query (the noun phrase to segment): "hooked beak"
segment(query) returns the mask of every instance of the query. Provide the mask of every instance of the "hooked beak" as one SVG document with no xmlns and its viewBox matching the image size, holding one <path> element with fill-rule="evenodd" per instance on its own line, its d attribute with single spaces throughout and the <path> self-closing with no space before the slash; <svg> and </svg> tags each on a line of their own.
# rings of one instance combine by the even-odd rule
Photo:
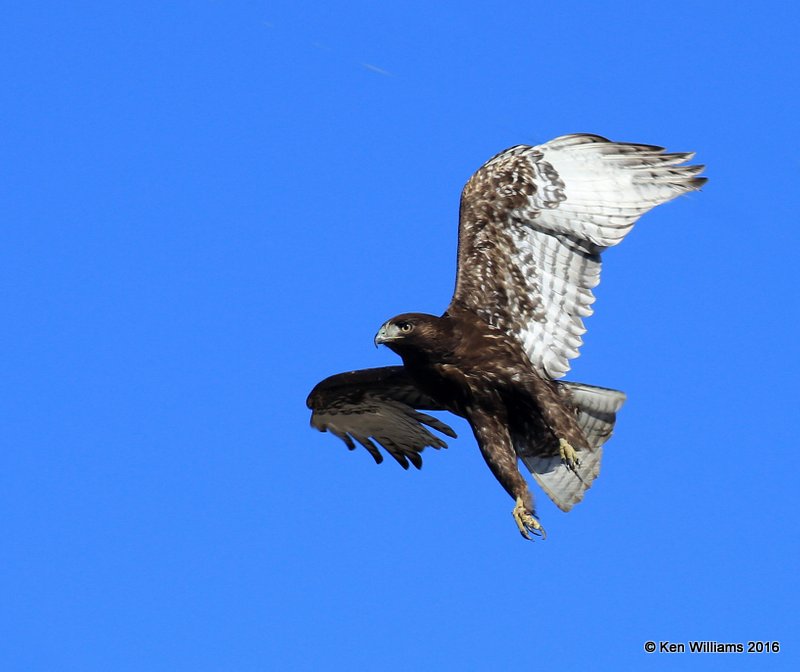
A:
<svg viewBox="0 0 800 672">
<path fill-rule="evenodd" d="M 385 344 L 394 340 L 398 337 L 399 333 L 398 329 L 395 325 L 388 323 L 384 323 L 375 336 L 374 343 L 376 348 L 381 344 Z"/>
</svg>

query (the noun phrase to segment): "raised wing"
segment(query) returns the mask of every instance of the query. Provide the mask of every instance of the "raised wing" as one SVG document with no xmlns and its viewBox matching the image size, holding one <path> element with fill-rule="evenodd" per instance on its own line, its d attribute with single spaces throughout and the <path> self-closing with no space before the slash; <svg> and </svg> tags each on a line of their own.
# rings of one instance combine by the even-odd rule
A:
<svg viewBox="0 0 800 672">
<path fill-rule="evenodd" d="M 704 166 L 684 165 L 692 153 L 665 153 L 661 147 L 611 142 L 597 135 L 566 135 L 539 146 L 515 146 L 493 157 L 472 176 L 463 190 L 461 201 L 457 281 L 450 309 L 468 309 L 489 323 L 519 339 L 537 371 L 551 378 L 562 377 L 569 369 L 569 360 L 577 356 L 585 329 L 581 318 L 592 314 L 593 289 L 599 282 L 601 251 L 621 241 L 641 215 L 656 206 L 689 191 L 698 189 L 707 179 L 697 176 Z"/>
<path fill-rule="evenodd" d="M 377 464 L 384 460 L 373 440 L 385 449 L 404 469 L 408 469 L 409 461 L 418 469 L 423 465 L 420 453 L 425 447 L 446 448 L 446 443 L 428 430 L 428 426 L 455 439 L 456 433 L 440 420 L 415 409 L 444 410 L 420 390 L 401 366 L 360 370 L 334 375 L 318 383 L 307 398 L 307 406 L 312 409 L 311 426 L 323 432 L 329 431 L 344 441 L 350 450 L 355 450 L 355 440 L 367 449 Z"/>
</svg>

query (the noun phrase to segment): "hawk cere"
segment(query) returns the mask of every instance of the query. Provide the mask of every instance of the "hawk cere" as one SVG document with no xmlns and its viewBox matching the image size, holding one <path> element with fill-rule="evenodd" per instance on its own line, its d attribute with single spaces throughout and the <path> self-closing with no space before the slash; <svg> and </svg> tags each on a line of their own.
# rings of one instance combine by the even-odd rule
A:
<svg viewBox="0 0 800 672">
<path fill-rule="evenodd" d="M 403 366 L 373 368 L 334 375 L 320 382 L 308 396 L 312 427 L 335 434 L 354 450 L 354 440 L 366 448 L 378 464 L 384 460 L 376 442 L 407 470 L 409 462 L 420 469 L 422 449 L 447 447 L 430 429 L 455 438 L 452 428 L 421 410 L 447 410 L 468 420 L 488 467 L 516 503 L 512 514 L 523 537 L 544 536 L 527 483 L 517 467 L 520 459 L 552 501 L 565 512 L 578 503 L 599 473 L 603 445 L 609 437 L 625 394 L 615 390 L 559 380 L 569 369 L 569 360 L 576 357 L 585 331 L 582 319 L 592 313 L 593 288 L 598 284 L 603 250 L 620 242 L 644 212 L 705 184 L 701 166 L 686 165 L 693 153 L 666 153 L 662 147 L 614 142 L 593 134 L 566 135 L 539 146 L 516 145 L 488 160 L 468 181 L 461 196 L 456 287 L 450 304 L 441 317 L 416 313 L 401 314 L 385 322 L 375 337 L 375 345 L 384 344 L 402 357 Z"/>
</svg>

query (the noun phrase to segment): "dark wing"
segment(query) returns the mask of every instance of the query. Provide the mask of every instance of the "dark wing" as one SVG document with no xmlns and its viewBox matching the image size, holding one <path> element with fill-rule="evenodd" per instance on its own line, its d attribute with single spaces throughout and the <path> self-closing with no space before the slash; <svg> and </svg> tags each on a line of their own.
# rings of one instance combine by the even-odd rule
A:
<svg viewBox="0 0 800 672">
<path fill-rule="evenodd" d="M 642 214 L 662 203 L 701 186 L 706 178 L 695 177 L 704 167 L 683 165 L 692 153 L 665 153 L 661 147 L 611 142 L 597 135 L 567 135 L 539 146 L 515 146 L 493 157 L 472 176 L 462 192 L 460 219 L 457 281 L 449 312 L 466 309 L 518 339 L 537 371 L 551 378 L 562 377 L 569 369 L 569 360 L 577 356 L 585 329 L 581 318 L 592 314 L 593 288 L 599 281 L 601 251 L 620 242 Z"/>
<path fill-rule="evenodd" d="M 334 375 L 317 384 L 307 399 L 307 406 L 312 410 L 311 425 L 322 432 L 329 431 L 344 441 L 351 451 L 355 448 L 354 439 L 368 450 L 378 464 L 384 459 L 372 439 L 384 448 L 405 470 L 410 462 L 418 469 L 423 465 L 420 453 L 425 447 L 446 448 L 446 443 L 429 431 L 429 427 L 455 439 L 456 434 L 450 427 L 432 416 L 420 412 L 415 409 L 444 410 L 418 388 L 402 366 L 395 366 L 360 370 Z"/>
</svg>

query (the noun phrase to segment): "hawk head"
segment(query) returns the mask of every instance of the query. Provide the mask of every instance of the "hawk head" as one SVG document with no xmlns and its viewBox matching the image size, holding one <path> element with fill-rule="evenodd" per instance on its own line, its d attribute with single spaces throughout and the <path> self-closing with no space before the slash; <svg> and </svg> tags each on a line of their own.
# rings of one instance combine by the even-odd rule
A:
<svg viewBox="0 0 800 672">
<path fill-rule="evenodd" d="M 384 323 L 377 333 L 374 340 L 376 347 L 382 343 L 401 356 L 412 355 L 429 355 L 438 352 L 448 339 L 444 329 L 443 318 L 421 313 L 407 313 L 396 316 Z"/>
</svg>

